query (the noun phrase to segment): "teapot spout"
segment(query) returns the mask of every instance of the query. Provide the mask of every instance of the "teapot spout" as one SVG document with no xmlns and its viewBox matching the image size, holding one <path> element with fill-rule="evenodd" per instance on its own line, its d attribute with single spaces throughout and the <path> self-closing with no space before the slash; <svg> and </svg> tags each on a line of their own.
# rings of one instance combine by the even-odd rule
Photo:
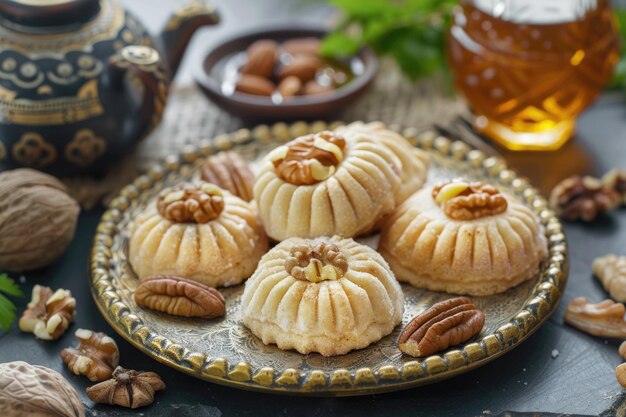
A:
<svg viewBox="0 0 626 417">
<path fill-rule="evenodd" d="M 177 71 L 185 50 L 192 36 L 197 29 L 203 26 L 219 24 L 220 18 L 218 12 L 214 7 L 201 0 L 194 0 L 179 9 L 171 15 L 160 35 L 160 43 L 162 47 L 162 52 L 168 65 L 172 80 Z"/>
</svg>

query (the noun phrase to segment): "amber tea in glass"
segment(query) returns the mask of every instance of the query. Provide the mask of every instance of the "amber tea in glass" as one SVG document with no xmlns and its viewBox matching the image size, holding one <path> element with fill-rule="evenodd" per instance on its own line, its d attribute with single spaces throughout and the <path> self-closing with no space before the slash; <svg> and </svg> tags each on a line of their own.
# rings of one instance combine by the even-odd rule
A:
<svg viewBox="0 0 626 417">
<path fill-rule="evenodd" d="M 574 131 L 576 116 L 589 106 L 610 79 L 614 65 L 618 59 L 618 40 L 609 0 L 461 0 L 449 35 L 448 52 L 457 89 L 467 100 L 475 114 L 474 128 L 512 150 L 554 150 L 564 144 Z"/>
</svg>

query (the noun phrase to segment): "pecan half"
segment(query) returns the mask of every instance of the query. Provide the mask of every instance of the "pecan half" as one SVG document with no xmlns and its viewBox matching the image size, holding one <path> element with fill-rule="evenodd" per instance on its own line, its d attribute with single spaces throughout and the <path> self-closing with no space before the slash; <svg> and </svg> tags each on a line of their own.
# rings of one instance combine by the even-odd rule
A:
<svg viewBox="0 0 626 417">
<path fill-rule="evenodd" d="M 399 349 L 404 353 L 416 357 L 427 356 L 452 346 L 458 345 L 470 339 L 480 333 L 484 325 L 485 317 L 483 312 L 477 309 L 467 297 L 457 297 L 437 303 L 411 320 L 400 334 L 397 343 Z"/>
<path fill-rule="evenodd" d="M 618 193 L 621 199 L 621 204 L 626 206 L 626 170 L 622 169 L 613 169 L 606 174 L 602 177 L 602 181 L 606 187 L 611 189 Z"/>
<path fill-rule="evenodd" d="M 436 185 L 432 191 L 432 196 L 435 200 L 443 209 L 447 216 L 456 220 L 471 220 L 492 215 L 503 213 L 508 208 L 508 202 L 498 189 L 491 185 L 478 182 L 470 182 L 463 179 L 455 179 Z"/>
<path fill-rule="evenodd" d="M 603 257 L 597 258 L 593 261 L 592 268 L 594 275 L 600 280 L 605 290 L 609 292 L 610 296 L 615 300 L 621 302 L 626 302 L 626 256 L 617 256 L 612 254 Z"/>
<path fill-rule="evenodd" d="M 173 222 L 182 223 L 189 222 L 206 223 L 219 217 L 224 207 L 224 200 L 222 192 L 216 185 L 205 183 L 198 185 L 188 183 L 185 183 L 163 190 L 160 194 L 157 201 L 157 207 L 160 214 L 165 218 Z"/>
<path fill-rule="evenodd" d="M 157 374 L 153 372 L 140 372 L 132 370 L 128 370 L 118 366 L 114 371 L 112 375 L 112 379 L 99 383 L 91 387 L 87 388 L 86 392 L 89 398 L 96 403 L 116 405 L 129 408 L 137 408 L 149 405 L 154 401 L 154 392 L 165 388 L 165 384 Z"/>
<path fill-rule="evenodd" d="M 303 136 L 296 139 L 283 146 L 277 148 L 270 153 L 269 157 L 273 164 L 279 177 L 286 181 L 295 185 L 310 185 L 327 179 L 335 172 L 336 168 L 344 158 L 346 143 L 344 138 L 331 131 L 324 131 L 319 133 Z"/>
<path fill-rule="evenodd" d="M 83 329 L 79 329 L 74 333 L 79 341 L 79 346 L 66 348 L 61 351 L 60 355 L 70 371 L 77 375 L 84 375 L 91 381 L 102 381 L 111 377 L 114 369 L 119 365 L 119 351 L 115 341 L 104 333 Z"/>
<path fill-rule="evenodd" d="M 293 247 L 285 261 L 285 270 L 292 276 L 297 279 L 312 282 L 319 282 L 325 280 L 335 280 L 344 276 L 348 269 L 348 262 L 337 245 L 325 242 L 318 242 L 314 244 L 303 244 Z"/>
<path fill-rule="evenodd" d="M 138 306 L 178 316 L 212 318 L 223 316 L 225 312 L 225 299 L 219 291 L 198 282 L 186 278 L 171 276 L 155 276 L 144 279 L 135 291 L 134 298 Z"/>
<path fill-rule="evenodd" d="M 620 303 L 616 303 L 612 300 L 608 299 L 596 304 L 591 303 L 584 297 L 580 297 L 573 299 L 568 305 L 564 317 L 565 323 L 582 331 L 595 336 L 626 339 L 626 322 L 624 318 L 625 309 L 624 305 Z"/>
<path fill-rule="evenodd" d="M 69 290 L 59 289 L 54 292 L 48 287 L 37 285 L 33 287 L 31 300 L 27 306 L 19 321 L 19 328 L 24 332 L 33 333 L 37 338 L 45 340 L 55 340 L 62 336 L 74 319 L 75 313 L 76 300 L 72 296 Z"/>
<path fill-rule="evenodd" d="M 201 168 L 201 178 L 205 181 L 216 185 L 247 201 L 253 200 L 253 192 L 254 176 L 248 164 L 241 155 L 236 152 L 230 151 L 228 152 L 221 152 L 208 158 L 203 164 Z"/>
<path fill-rule="evenodd" d="M 591 221 L 600 215 L 610 212 L 618 206 L 620 202 L 620 197 L 618 193 L 612 189 L 604 185 L 599 179 L 588 176 L 572 176 L 562 181 L 554 187 L 550 195 L 549 203 L 558 216 L 567 220 L 576 220 Z"/>
</svg>

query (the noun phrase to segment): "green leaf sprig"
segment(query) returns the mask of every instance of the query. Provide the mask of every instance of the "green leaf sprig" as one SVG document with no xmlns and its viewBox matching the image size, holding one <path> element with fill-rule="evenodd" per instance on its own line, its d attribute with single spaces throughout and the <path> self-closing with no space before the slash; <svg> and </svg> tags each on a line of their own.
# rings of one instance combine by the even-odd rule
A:
<svg viewBox="0 0 626 417">
<path fill-rule="evenodd" d="M 16 308 L 13 302 L 7 296 L 18 297 L 23 297 L 24 295 L 16 283 L 5 274 L 0 274 L 0 326 L 5 333 L 8 331 L 11 325 L 16 320 Z"/>
<path fill-rule="evenodd" d="M 620 58 L 615 67 L 614 72 L 612 87 L 619 88 L 626 91 L 626 9 L 614 9 L 614 15 L 620 37 L 621 46 L 620 53 Z"/>
<path fill-rule="evenodd" d="M 446 32 L 452 21 L 452 9 L 459 0 L 331 0 L 329 1 L 344 12 L 344 18 L 335 31 L 326 37 L 322 46 L 322 54 L 331 57 L 349 56 L 355 54 L 362 46 L 369 45 L 381 56 L 388 55 L 395 59 L 404 73 L 412 79 L 433 75 L 436 72 L 448 72 L 445 55 L 445 40 Z"/>
</svg>

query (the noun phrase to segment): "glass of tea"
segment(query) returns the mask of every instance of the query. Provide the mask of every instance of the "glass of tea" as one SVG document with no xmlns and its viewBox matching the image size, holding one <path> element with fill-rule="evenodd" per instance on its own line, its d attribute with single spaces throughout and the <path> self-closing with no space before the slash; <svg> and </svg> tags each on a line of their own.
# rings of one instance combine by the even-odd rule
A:
<svg viewBox="0 0 626 417">
<path fill-rule="evenodd" d="M 454 72 L 454 80 L 458 91 L 465 97 L 475 114 L 474 128 L 512 150 L 555 150 L 566 142 L 575 130 L 575 119 L 596 97 L 611 78 L 613 67 L 618 59 L 619 42 L 609 0 L 461 0 L 449 34 L 448 53 Z"/>
</svg>

